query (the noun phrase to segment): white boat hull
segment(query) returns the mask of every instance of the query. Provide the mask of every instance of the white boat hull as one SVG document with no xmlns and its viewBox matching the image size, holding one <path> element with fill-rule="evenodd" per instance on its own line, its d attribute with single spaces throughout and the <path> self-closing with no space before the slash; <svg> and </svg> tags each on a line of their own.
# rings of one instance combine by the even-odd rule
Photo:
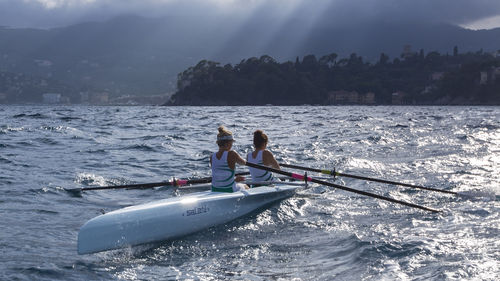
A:
<svg viewBox="0 0 500 281">
<path fill-rule="evenodd" d="M 226 193 L 206 191 L 178 197 L 170 198 L 149 203 L 120 209 L 94 218 L 85 223 L 81 228 L 78 235 L 78 254 L 84 254 L 91 253 L 177 238 L 196 232 L 209 227 L 225 223 L 247 214 L 266 205 L 291 196 L 295 193 L 297 186 L 278 186 L 274 187 L 265 186 L 233 193 Z"/>
</svg>

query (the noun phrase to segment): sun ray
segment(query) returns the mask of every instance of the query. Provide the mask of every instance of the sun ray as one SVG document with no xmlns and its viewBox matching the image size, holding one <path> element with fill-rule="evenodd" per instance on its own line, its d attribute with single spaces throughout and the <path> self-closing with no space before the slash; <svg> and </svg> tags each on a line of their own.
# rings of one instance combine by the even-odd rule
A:
<svg viewBox="0 0 500 281">
<path fill-rule="evenodd" d="M 468 23 L 461 25 L 461 26 L 465 28 L 474 30 L 489 29 L 499 28 L 500 26 L 500 15 L 496 15 L 498 16 L 494 16 L 482 19 Z"/>
</svg>

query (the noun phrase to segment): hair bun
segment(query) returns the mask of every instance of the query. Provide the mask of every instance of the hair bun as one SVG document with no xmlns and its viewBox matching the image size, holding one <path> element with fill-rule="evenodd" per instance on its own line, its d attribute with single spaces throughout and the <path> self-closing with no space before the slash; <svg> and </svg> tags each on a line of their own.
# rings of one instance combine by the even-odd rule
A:
<svg viewBox="0 0 500 281">
<path fill-rule="evenodd" d="M 256 130 L 255 132 L 254 130 L 253 142 L 255 147 L 258 148 L 262 147 L 262 145 L 267 145 L 268 139 L 267 135 L 261 130 Z"/>
</svg>

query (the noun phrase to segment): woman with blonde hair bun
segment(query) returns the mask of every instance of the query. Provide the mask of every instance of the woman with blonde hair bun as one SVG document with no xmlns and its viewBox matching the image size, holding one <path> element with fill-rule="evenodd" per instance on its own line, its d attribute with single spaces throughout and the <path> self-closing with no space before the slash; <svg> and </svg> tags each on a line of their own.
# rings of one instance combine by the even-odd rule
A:
<svg viewBox="0 0 500 281">
<path fill-rule="evenodd" d="M 223 126 L 218 127 L 217 143 L 219 148 L 218 152 L 212 154 L 210 160 L 212 171 L 212 191 L 217 192 L 233 192 L 246 189 L 248 188 L 248 186 L 237 182 L 245 179 L 242 177 L 235 177 L 235 164 L 245 165 L 246 161 L 235 151 L 231 150 L 234 139 L 232 132 L 227 129 Z"/>
<path fill-rule="evenodd" d="M 268 139 L 267 135 L 261 130 L 256 130 L 253 135 L 253 142 L 255 150 L 247 155 L 247 162 L 267 166 L 280 170 L 279 164 L 275 159 L 272 153 L 267 149 Z M 264 182 L 273 180 L 273 175 L 271 172 L 250 167 L 249 168 L 251 176 L 253 182 Z"/>
</svg>

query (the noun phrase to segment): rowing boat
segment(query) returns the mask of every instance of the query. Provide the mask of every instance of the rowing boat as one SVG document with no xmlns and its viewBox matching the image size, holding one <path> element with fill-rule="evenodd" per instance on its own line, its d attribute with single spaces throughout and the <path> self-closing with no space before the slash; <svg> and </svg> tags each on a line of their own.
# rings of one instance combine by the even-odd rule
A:
<svg viewBox="0 0 500 281">
<path fill-rule="evenodd" d="M 208 191 L 198 192 L 187 195 L 165 199 L 144 204 L 128 207 L 110 212 L 91 219 L 82 226 L 78 235 L 78 254 L 86 254 L 155 242 L 174 239 L 214 226 L 223 224 L 257 210 L 277 201 L 293 196 L 299 185 L 279 185 L 275 186 L 263 186 L 233 193 L 214 192 Z"/>
</svg>

